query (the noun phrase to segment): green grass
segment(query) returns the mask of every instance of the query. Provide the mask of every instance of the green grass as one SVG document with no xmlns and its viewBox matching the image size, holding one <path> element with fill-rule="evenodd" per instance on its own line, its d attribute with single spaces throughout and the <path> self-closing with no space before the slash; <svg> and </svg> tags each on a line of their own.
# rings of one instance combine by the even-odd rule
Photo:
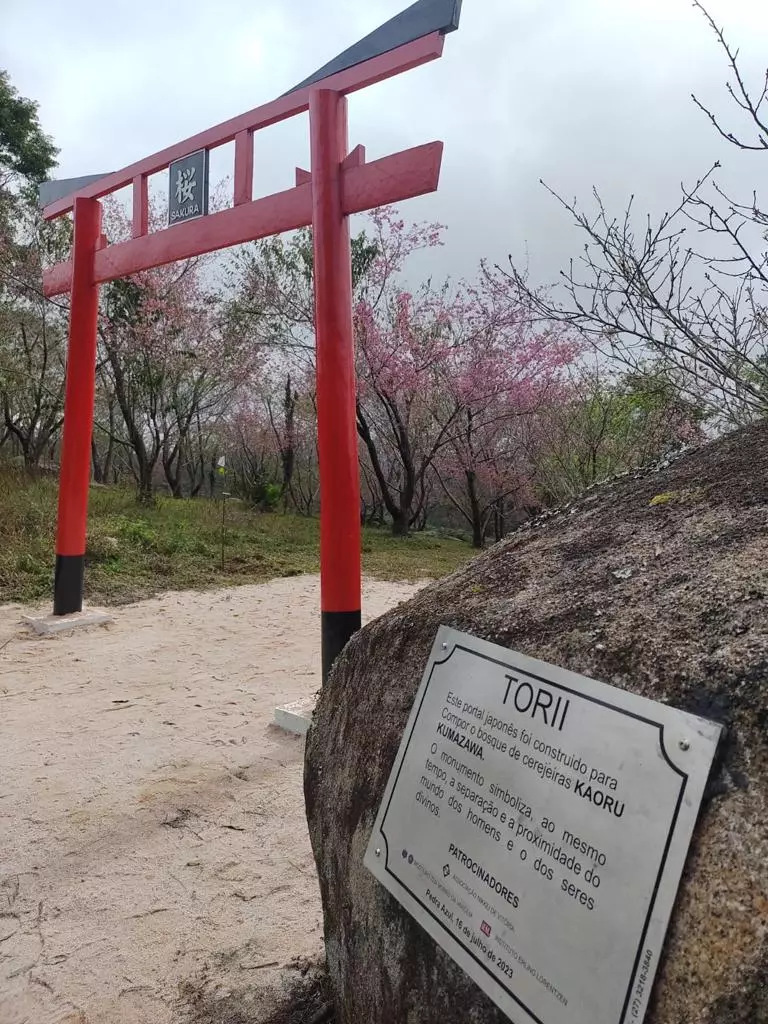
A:
<svg viewBox="0 0 768 1024">
<path fill-rule="evenodd" d="M 140 507 L 131 488 L 92 487 L 90 496 L 86 575 L 86 599 L 94 603 L 121 604 L 165 590 L 212 588 L 319 571 L 319 524 L 317 519 L 253 511 L 237 500 L 228 500 L 224 568 L 221 563 L 221 502 L 159 498 L 153 507 Z M 0 602 L 34 602 L 51 596 L 57 493 L 53 480 L 32 480 L 17 472 L 1 471 L 0 476 Z M 469 545 L 456 539 L 418 533 L 406 539 L 394 538 L 384 530 L 364 529 L 363 542 L 364 573 L 380 579 L 409 580 L 440 577 L 452 571 L 472 555 Z"/>
</svg>

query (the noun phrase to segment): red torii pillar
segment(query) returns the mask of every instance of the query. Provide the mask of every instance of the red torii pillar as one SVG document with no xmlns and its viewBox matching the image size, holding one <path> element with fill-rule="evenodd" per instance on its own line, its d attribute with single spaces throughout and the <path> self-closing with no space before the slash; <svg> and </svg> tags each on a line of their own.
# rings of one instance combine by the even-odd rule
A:
<svg viewBox="0 0 768 1024">
<path fill-rule="evenodd" d="M 461 0 L 420 0 L 286 95 L 112 174 L 47 184 L 40 190 L 46 220 L 74 211 L 73 259 L 45 271 L 44 291 L 47 296 L 72 293 L 60 478 L 54 606 L 56 616 L 82 610 L 82 605 L 97 339 L 98 285 L 142 270 L 312 224 L 313 228 L 321 519 L 321 593 L 323 678 L 361 620 L 360 497 L 356 412 L 349 215 L 436 190 L 442 154 L 442 142 L 429 143 L 367 164 L 362 146 L 347 154 L 347 94 L 442 56 L 444 34 L 457 26 Z M 148 233 L 147 177 L 190 155 L 235 141 L 234 207 Z M 310 117 L 311 173 L 297 169 L 295 188 L 253 201 L 253 132 L 308 109 Z M 130 184 L 133 188 L 132 239 L 109 245 L 100 233 L 101 210 L 98 199 Z"/>
<path fill-rule="evenodd" d="M 59 615 L 81 611 L 82 602 L 88 495 L 90 478 L 97 347 L 98 287 L 94 279 L 94 259 L 101 232 L 101 204 L 95 199 L 79 197 L 74 200 L 74 225 L 69 337 L 66 370 L 64 413 L 61 448 L 53 613 Z"/>
<path fill-rule="evenodd" d="M 360 495 L 352 305 L 351 250 L 348 220 L 342 208 L 342 166 L 347 154 L 347 98 L 326 88 L 313 91 L 309 102 L 311 147 L 313 248 L 314 252 L 316 358 L 321 525 L 320 550 L 321 573 L 322 665 L 323 679 L 347 641 L 361 626 L 361 562 Z"/>
</svg>

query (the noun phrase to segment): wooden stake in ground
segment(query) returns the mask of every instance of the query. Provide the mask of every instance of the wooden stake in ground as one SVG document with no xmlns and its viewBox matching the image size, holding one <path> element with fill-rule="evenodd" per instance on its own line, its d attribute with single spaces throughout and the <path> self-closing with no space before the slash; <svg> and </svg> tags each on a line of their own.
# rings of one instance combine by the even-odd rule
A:
<svg viewBox="0 0 768 1024">
<path fill-rule="evenodd" d="M 222 509 L 221 532 L 221 565 L 222 573 L 225 569 L 225 528 L 226 506 L 226 499 L 230 496 L 230 492 L 222 492 Z"/>
</svg>

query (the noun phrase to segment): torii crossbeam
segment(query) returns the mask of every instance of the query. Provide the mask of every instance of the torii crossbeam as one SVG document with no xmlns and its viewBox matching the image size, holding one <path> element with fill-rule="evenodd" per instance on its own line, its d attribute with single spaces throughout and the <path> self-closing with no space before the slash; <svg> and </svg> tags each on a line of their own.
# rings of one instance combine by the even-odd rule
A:
<svg viewBox="0 0 768 1024">
<path fill-rule="evenodd" d="M 444 34 L 457 28 L 462 0 L 420 0 L 278 99 L 211 128 L 112 174 L 44 183 L 39 194 L 45 220 L 74 212 L 74 238 L 71 260 L 46 270 L 43 281 L 45 295 L 72 294 L 60 474 L 53 614 L 61 615 L 82 610 L 87 511 L 93 423 L 99 285 L 150 268 L 309 225 L 313 228 L 321 537 L 320 544 L 323 679 L 338 653 L 361 624 L 360 495 L 356 420 L 349 215 L 434 191 L 438 186 L 443 144 L 436 141 L 367 163 L 362 145 L 348 152 L 346 95 L 442 56 Z M 235 140 L 233 208 L 148 232 L 148 177 L 189 155 L 207 152 Z M 296 187 L 253 201 L 254 132 L 308 110 L 310 119 L 311 171 L 296 169 Z M 133 194 L 132 239 L 109 245 L 101 232 L 101 198 L 130 184 Z"/>
</svg>

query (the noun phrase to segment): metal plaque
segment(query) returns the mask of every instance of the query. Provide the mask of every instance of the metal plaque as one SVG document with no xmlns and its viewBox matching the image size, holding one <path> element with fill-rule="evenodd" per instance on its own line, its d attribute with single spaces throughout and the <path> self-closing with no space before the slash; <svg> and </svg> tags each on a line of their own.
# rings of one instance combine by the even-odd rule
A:
<svg viewBox="0 0 768 1024">
<path fill-rule="evenodd" d="M 644 1017 L 665 934 L 702 796 L 721 732 L 717 724 L 441 626 L 415 701 L 373 830 L 364 864 L 429 934 L 514 1022 L 529 1024 L 639 1024 Z"/>
<path fill-rule="evenodd" d="M 209 160 L 207 150 L 199 150 L 169 164 L 169 225 L 180 223 L 206 215 L 208 211 L 208 182 Z"/>
</svg>

